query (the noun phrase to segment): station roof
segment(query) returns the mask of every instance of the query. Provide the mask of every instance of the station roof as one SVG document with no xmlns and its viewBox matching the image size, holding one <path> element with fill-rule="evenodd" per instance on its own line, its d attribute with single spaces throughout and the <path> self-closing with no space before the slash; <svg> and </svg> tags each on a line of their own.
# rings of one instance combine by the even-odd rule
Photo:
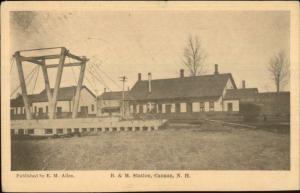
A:
<svg viewBox="0 0 300 193">
<path fill-rule="evenodd" d="M 167 99 L 190 98 L 217 98 L 221 96 L 229 79 L 232 83 L 235 89 L 236 86 L 231 74 L 232 73 L 225 73 L 223 74 L 218 74 L 206 75 L 187 77 L 183 77 L 167 79 L 159 79 L 151 80 L 151 92 L 148 91 L 148 87 L 149 83 L 148 80 L 143 80 L 137 81 L 129 93 L 130 97 L 130 100 L 152 100 Z"/>
<path fill-rule="evenodd" d="M 256 97 L 258 93 L 258 89 L 256 88 L 245 88 L 241 89 L 228 89 L 226 92 L 224 99 L 227 100 L 237 100 L 247 98 L 254 98 Z"/>
<path fill-rule="evenodd" d="M 63 87 L 59 88 L 58 94 L 57 101 L 72 101 L 72 100 L 75 95 L 76 90 L 76 86 L 72 86 L 68 87 Z M 45 89 L 40 92 L 41 93 L 29 95 L 28 96 L 30 104 L 38 102 L 48 102 L 48 99 L 46 90 Z M 24 105 L 22 95 L 20 95 L 14 99 L 11 99 L 10 104 L 11 107 L 23 107 Z M 96 97 L 93 92 L 88 89 L 88 87 L 84 86 L 82 86 L 82 89 L 86 89 L 92 96 L 96 98 Z M 52 94 L 53 92 L 53 90 L 55 89 L 51 89 Z"/>
<path fill-rule="evenodd" d="M 110 92 L 105 92 L 100 95 L 99 98 L 103 100 L 122 100 L 122 91 L 112 91 Z M 124 91 L 125 99 L 128 98 L 128 92 L 130 91 Z"/>
</svg>

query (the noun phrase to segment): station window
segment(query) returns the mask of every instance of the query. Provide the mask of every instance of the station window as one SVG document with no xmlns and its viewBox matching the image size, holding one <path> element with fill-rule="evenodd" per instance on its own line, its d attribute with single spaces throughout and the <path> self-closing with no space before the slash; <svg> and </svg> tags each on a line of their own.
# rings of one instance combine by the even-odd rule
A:
<svg viewBox="0 0 300 193">
<path fill-rule="evenodd" d="M 56 129 L 56 133 L 58 134 L 62 134 L 63 133 L 63 129 L 59 128 L 60 129 Z"/>
<path fill-rule="evenodd" d="M 139 105 L 139 113 L 143 113 L 143 105 Z"/>
<path fill-rule="evenodd" d="M 200 112 L 204 112 L 205 109 L 204 102 L 200 102 Z"/>
<path fill-rule="evenodd" d="M 94 111 L 94 105 L 92 103 L 91 107 L 91 111 Z"/>
<path fill-rule="evenodd" d="M 166 104 L 165 107 L 166 110 L 164 111 L 167 113 L 171 113 L 172 105 L 170 104 Z"/>
<path fill-rule="evenodd" d="M 53 129 L 45 129 L 45 134 L 52 134 L 53 133 Z"/>
<path fill-rule="evenodd" d="M 71 128 L 67 128 L 67 132 L 68 134 L 72 133 L 72 129 Z"/>
<path fill-rule="evenodd" d="M 34 134 L 34 129 L 28 129 L 27 132 L 29 134 Z"/>
<path fill-rule="evenodd" d="M 18 134 L 20 135 L 24 135 L 25 133 L 24 134 L 24 129 L 18 129 Z"/>
<path fill-rule="evenodd" d="M 57 113 L 62 113 L 62 107 L 57 107 Z"/>
<path fill-rule="evenodd" d="M 210 101 L 209 104 L 209 111 L 214 111 L 214 101 Z"/>
</svg>

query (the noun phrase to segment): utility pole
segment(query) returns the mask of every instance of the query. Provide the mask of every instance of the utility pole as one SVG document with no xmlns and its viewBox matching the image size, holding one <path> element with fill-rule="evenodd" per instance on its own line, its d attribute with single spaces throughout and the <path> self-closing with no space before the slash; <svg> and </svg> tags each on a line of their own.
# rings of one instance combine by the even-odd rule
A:
<svg viewBox="0 0 300 193">
<path fill-rule="evenodd" d="M 122 76 L 121 78 L 120 76 L 120 81 L 124 82 L 123 83 L 122 92 L 122 110 L 121 113 L 123 119 L 125 115 L 125 95 L 124 91 L 125 87 L 125 83 L 127 79 L 127 77 L 126 76 Z"/>
</svg>

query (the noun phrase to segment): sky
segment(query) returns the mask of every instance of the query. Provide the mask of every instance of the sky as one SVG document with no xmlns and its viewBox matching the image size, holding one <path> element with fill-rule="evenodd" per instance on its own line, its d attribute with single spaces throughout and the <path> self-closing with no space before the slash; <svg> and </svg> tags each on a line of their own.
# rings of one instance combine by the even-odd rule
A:
<svg viewBox="0 0 300 193">
<path fill-rule="evenodd" d="M 65 46 L 72 54 L 89 57 L 84 83 L 99 96 L 105 87 L 113 91 L 121 90 L 122 83 L 119 77 L 124 75 L 128 78 L 125 87 L 132 87 L 136 81 L 138 73 L 142 73 L 142 79 L 147 79 L 147 74 L 151 71 L 153 79 L 170 78 L 178 77 L 181 68 L 185 69 L 185 75 L 188 76 L 188 71 L 183 64 L 183 52 L 189 36 L 196 36 L 201 40 L 201 45 L 207 56 L 206 61 L 206 74 L 212 74 L 214 70 L 214 64 L 218 64 L 220 73 L 232 73 L 237 86 L 241 88 L 241 82 L 245 79 L 247 87 L 257 87 L 260 92 L 276 90 L 267 69 L 271 58 L 282 49 L 289 57 L 290 37 L 290 27 L 289 12 L 285 11 L 164 11 L 122 11 L 88 11 L 66 12 L 59 11 L 23 12 L 12 12 L 10 16 L 10 51 L 11 55 L 18 50 L 46 47 Z M 40 68 L 39 73 L 35 73 L 28 86 L 28 94 L 37 93 L 44 89 L 43 77 Z M 79 72 L 78 68 L 64 68 L 61 86 L 69 86 L 74 85 Z M 19 84 L 15 62 L 11 60 L 11 93 Z M 34 68 L 35 64 L 25 63 L 24 68 L 25 77 Z M 53 87 L 56 70 L 52 68 L 49 72 L 51 86 Z M 289 90 L 288 84 L 284 90 Z M 98 68 L 91 68 L 96 64 Z M 105 81 L 98 81 L 101 77 Z"/>
</svg>

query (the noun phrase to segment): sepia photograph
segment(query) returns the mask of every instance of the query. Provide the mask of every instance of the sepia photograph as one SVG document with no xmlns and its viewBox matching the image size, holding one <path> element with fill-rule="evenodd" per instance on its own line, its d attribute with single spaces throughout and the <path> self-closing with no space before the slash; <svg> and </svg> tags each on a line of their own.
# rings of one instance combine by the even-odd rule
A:
<svg viewBox="0 0 300 193">
<path fill-rule="evenodd" d="M 180 169 L 221 169 L 225 170 L 252 169 L 289 169 L 289 154 L 290 104 L 289 81 L 289 13 L 284 11 L 264 12 L 247 11 L 235 12 L 226 11 L 192 12 L 167 12 L 149 13 L 132 11 L 114 12 L 53 12 L 17 11 L 10 14 L 11 34 L 11 106 L 12 170 L 34 170 L 135 169 L 165 170 Z"/>
<path fill-rule="evenodd" d="M 292 116 L 291 107 L 293 84 L 291 80 L 293 66 L 300 65 L 291 59 L 291 13 L 289 9 L 265 10 L 173 9 L 89 9 L 63 9 L 61 5 L 59 9 L 13 9 L 7 12 L 7 40 L 10 44 L 5 47 L 7 55 L 7 67 L 5 84 L 9 85 L 9 106 L 10 110 L 8 123 L 9 139 L 10 171 L 21 173 L 28 171 L 120 171 L 135 170 L 133 177 L 154 178 L 176 178 L 167 171 L 290 171 L 292 162 L 291 149 L 291 124 Z M 157 2 L 162 7 L 167 8 L 169 3 Z M 158 171 L 150 174 L 141 171 Z M 118 174 L 111 173 L 111 178 Z"/>
</svg>

